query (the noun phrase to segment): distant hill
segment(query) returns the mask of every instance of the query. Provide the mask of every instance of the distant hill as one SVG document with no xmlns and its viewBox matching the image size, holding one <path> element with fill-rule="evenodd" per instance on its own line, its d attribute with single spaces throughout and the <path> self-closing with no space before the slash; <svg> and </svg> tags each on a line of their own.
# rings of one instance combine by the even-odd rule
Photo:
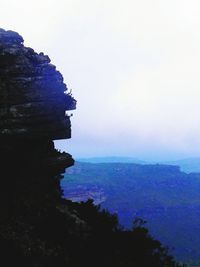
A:
<svg viewBox="0 0 200 267">
<path fill-rule="evenodd" d="M 100 204 L 112 212 L 116 212 L 119 216 L 121 223 L 129 228 L 134 217 L 140 217 L 147 220 L 147 226 L 155 237 L 171 248 L 176 248 L 171 252 L 180 260 L 192 260 L 190 259 L 200 260 L 200 225 L 199 221 L 200 215 L 200 174 L 187 174 L 181 171 L 178 166 L 163 165 L 159 164 L 151 165 L 145 165 L 129 163 L 102 163 L 94 164 L 77 162 L 74 167 L 67 169 L 62 184 L 65 197 L 77 201 L 86 200 L 89 198 L 94 198 L 96 204 Z"/>
<path fill-rule="evenodd" d="M 96 164 L 94 163 L 125 163 L 144 164 L 153 164 L 152 161 L 145 161 L 132 157 L 123 157 L 112 156 L 108 157 L 98 157 L 80 158 L 76 160 L 79 162 L 83 162 Z M 180 167 L 181 171 L 188 173 L 200 173 L 200 158 L 185 158 L 187 159 L 183 159 L 171 161 L 164 161 L 158 162 L 158 164 L 165 165 L 181 166 Z"/>
<path fill-rule="evenodd" d="M 188 159 L 184 159 L 175 161 L 171 161 L 161 162 L 163 164 L 175 165 L 180 166 L 181 170 L 187 173 L 193 173 L 191 172 L 200 173 L 200 158 L 186 158 Z"/>
<path fill-rule="evenodd" d="M 76 160 L 79 162 L 96 163 L 130 163 L 143 164 L 147 164 L 147 162 L 143 161 L 133 157 L 123 157 L 112 156 L 108 157 L 96 157 L 84 158 L 80 158 Z"/>
</svg>

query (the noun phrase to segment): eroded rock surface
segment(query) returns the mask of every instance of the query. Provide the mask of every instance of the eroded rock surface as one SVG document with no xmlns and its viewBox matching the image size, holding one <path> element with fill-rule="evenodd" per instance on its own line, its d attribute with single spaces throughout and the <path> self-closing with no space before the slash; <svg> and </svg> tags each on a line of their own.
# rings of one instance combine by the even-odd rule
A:
<svg viewBox="0 0 200 267">
<path fill-rule="evenodd" d="M 70 138 L 71 134 L 70 119 L 66 114 L 67 110 L 75 109 L 76 103 L 63 82 L 62 76 L 50 62 L 49 58 L 42 53 L 38 54 L 31 48 L 24 47 L 22 37 L 17 33 L 0 29 L 0 164 L 0 266 L 7 267 L 19 266 L 24 267 L 80 267 L 84 266 L 91 267 L 147 267 L 178 267 L 159 242 L 151 238 L 145 228 L 139 227 L 132 231 L 125 231 L 121 229 L 116 216 L 103 211 L 90 200 L 85 203 L 75 203 L 62 198 L 62 191 L 60 185 L 60 180 L 66 167 L 73 165 L 73 159 L 69 153 L 61 153 L 54 148 L 53 139 Z"/>
<path fill-rule="evenodd" d="M 42 53 L 37 54 L 34 50 L 23 45 L 23 38 L 16 32 L 0 29 L 0 159 L 1 165 L 0 182 L 0 259 L 3 266 L 42 266 L 61 266 L 67 261 L 63 257 L 63 234 L 69 237 L 69 232 L 75 232 L 65 223 L 68 219 L 73 221 L 72 216 L 63 206 L 62 191 L 60 187 L 60 180 L 66 167 L 73 165 L 74 161 L 70 154 L 58 152 L 54 147 L 53 140 L 71 138 L 71 129 L 70 118 L 65 112 L 76 108 L 76 101 L 68 91 L 61 74 L 50 62 L 50 58 Z"/>
<path fill-rule="evenodd" d="M 42 53 L 37 54 L 33 49 L 23 46 L 23 38 L 17 33 L 0 29 L 0 138 L 11 137 L 34 139 L 48 138 L 49 140 L 58 139 L 71 138 L 70 125 L 70 119 L 65 111 L 75 109 L 76 103 L 75 99 L 67 91 L 66 85 L 60 72 L 56 70 L 56 67 L 50 63 L 50 58 Z"/>
</svg>

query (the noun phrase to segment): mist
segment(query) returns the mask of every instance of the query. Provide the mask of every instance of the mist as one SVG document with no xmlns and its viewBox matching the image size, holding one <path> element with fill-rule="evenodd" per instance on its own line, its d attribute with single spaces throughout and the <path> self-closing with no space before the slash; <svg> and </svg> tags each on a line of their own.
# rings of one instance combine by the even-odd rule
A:
<svg viewBox="0 0 200 267">
<path fill-rule="evenodd" d="M 0 19 L 1 23 L 0 27 L 17 31 L 24 37 L 26 46 L 34 47 L 37 52 L 41 51 L 50 56 L 52 62 L 63 75 L 69 89 L 72 89 L 73 96 L 77 99 L 77 109 L 72 116 L 72 140 L 56 141 L 58 149 L 69 151 L 74 157 L 93 156 L 131 156 L 151 160 L 166 160 L 200 156 L 200 107 L 199 103 L 200 95 L 200 49 L 200 15 L 200 1 L 192 0 L 157 0 L 125 1 L 101 0 L 69 1 L 65 0 L 51 1 L 1 0 Z"/>
</svg>

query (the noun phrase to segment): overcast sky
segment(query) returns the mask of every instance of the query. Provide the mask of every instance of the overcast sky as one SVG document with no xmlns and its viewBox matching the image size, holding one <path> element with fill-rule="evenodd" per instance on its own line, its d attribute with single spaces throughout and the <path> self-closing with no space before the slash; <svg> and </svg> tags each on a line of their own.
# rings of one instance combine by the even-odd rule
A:
<svg viewBox="0 0 200 267">
<path fill-rule="evenodd" d="M 71 0 L 0 0 L 0 27 L 17 31 L 24 37 L 26 46 L 30 46 L 38 52 L 42 51 L 50 56 L 52 62 L 63 75 L 66 83 L 79 103 L 72 119 L 72 139 L 57 142 L 57 147 L 69 152 L 75 157 L 81 157 L 110 155 L 131 156 L 143 159 L 162 160 L 182 158 L 194 156 L 200 156 L 200 13 L 200 0 Z"/>
</svg>

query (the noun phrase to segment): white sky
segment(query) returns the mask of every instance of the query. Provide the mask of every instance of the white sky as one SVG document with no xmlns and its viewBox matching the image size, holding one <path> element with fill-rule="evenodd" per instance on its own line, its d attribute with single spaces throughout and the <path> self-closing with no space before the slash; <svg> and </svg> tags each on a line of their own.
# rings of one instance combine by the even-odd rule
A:
<svg viewBox="0 0 200 267">
<path fill-rule="evenodd" d="M 30 46 L 38 52 L 43 52 L 49 55 L 52 61 L 62 73 L 69 88 L 73 90 L 73 94 L 78 101 L 77 109 L 72 119 L 72 131 L 73 135 L 71 140 L 57 142 L 57 146 L 68 151 L 76 157 L 83 157 L 103 155 L 120 155 L 137 157 L 143 159 L 172 159 L 195 156 L 200 156 L 200 18 L 200 0 L 194 0 L 81 0 L 33 0 L 0 0 L 0 27 L 17 31 L 24 37 L 26 46 Z"/>
</svg>

